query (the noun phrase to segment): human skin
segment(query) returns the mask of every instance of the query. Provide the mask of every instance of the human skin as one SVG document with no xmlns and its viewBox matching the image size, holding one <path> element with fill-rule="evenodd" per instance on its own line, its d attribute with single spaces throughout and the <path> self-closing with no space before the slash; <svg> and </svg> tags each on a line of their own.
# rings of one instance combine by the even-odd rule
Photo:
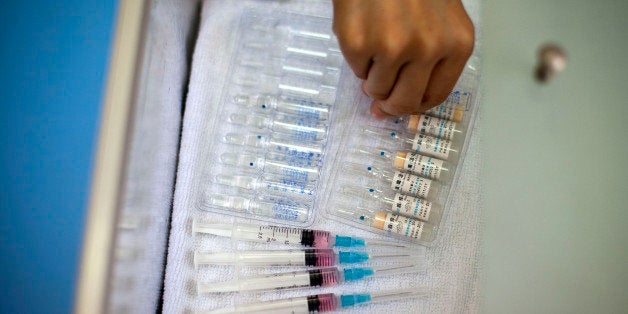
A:
<svg viewBox="0 0 628 314">
<path fill-rule="evenodd" d="M 349 65 L 357 77 L 363 80 L 362 87 L 363 92 L 373 99 L 369 111 L 376 119 L 405 114 L 416 114 L 421 113 L 443 102 L 452 90 L 473 50 L 474 44 L 474 27 L 460 0 L 334 0 L 333 30 L 338 38 L 341 49 Z"/>
</svg>

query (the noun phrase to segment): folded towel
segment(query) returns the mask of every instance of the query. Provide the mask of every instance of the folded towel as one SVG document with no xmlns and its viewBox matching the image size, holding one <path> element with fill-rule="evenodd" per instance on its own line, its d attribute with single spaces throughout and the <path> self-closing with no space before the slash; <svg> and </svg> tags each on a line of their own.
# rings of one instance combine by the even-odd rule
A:
<svg viewBox="0 0 628 314">
<path fill-rule="evenodd" d="M 358 282 L 350 282 L 343 286 L 310 290 L 282 291 L 248 294 L 231 293 L 199 296 L 195 294 L 195 281 L 222 281 L 252 274 L 250 270 L 230 267 L 202 267 L 196 270 L 190 260 L 193 250 L 226 251 L 237 249 L 268 248 L 260 244 L 233 242 L 227 239 L 203 235 L 192 235 L 189 227 L 191 219 L 196 218 L 208 221 L 218 221 L 231 224 L 234 218 L 197 209 L 197 201 L 194 196 L 202 181 L 199 177 L 205 162 L 202 158 L 204 145 L 208 138 L 206 125 L 213 123 L 212 119 L 219 116 L 220 102 L 234 47 L 233 35 L 237 32 L 239 18 L 246 8 L 268 8 L 331 18 L 332 10 L 330 1 L 208 1 L 203 2 L 200 30 L 194 53 L 184 118 L 167 262 L 164 298 L 164 312 L 174 313 L 190 310 L 194 311 L 217 308 L 239 303 L 326 292 L 380 291 L 389 289 L 412 288 L 430 291 L 430 296 L 407 301 L 373 305 L 352 311 L 423 313 L 477 312 L 479 308 L 478 277 L 480 187 L 479 174 L 481 156 L 478 147 L 479 139 L 477 126 L 481 125 L 481 119 L 477 121 L 462 170 L 457 193 L 443 220 L 436 244 L 431 248 L 418 247 L 418 251 L 427 255 L 427 268 L 425 272 L 411 275 L 382 277 Z M 329 221 L 319 215 L 312 227 L 340 233 L 373 238 L 385 238 L 335 221 Z M 345 85 L 352 87 L 339 92 L 336 105 L 352 105 L 356 103 L 356 91 L 360 83 L 350 75 Z M 473 18 L 477 22 L 477 3 L 466 4 Z"/>
</svg>

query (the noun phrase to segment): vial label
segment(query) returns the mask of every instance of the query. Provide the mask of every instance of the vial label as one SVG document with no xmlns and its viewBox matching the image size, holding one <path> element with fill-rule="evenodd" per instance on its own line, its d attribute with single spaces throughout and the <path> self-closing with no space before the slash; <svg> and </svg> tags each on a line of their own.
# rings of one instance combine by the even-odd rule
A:
<svg viewBox="0 0 628 314">
<path fill-rule="evenodd" d="M 418 220 L 412 218 L 399 215 L 391 213 L 387 213 L 384 224 L 384 230 L 388 232 L 396 234 L 403 235 L 410 238 L 416 239 L 420 239 L 424 223 Z"/>
<path fill-rule="evenodd" d="M 422 134 L 417 134 L 413 141 L 412 149 L 419 153 L 423 153 L 437 158 L 444 159 L 448 159 L 451 147 L 451 142 L 446 140 L 424 135 Z"/>
<path fill-rule="evenodd" d="M 446 105 L 447 104 L 442 104 L 438 106 L 430 109 L 425 112 L 425 114 L 431 116 L 436 117 L 441 119 L 452 120 L 454 119 L 455 111 L 455 107 L 451 107 Z"/>
<path fill-rule="evenodd" d="M 460 105 L 464 105 L 464 108 L 467 109 L 467 106 L 469 102 L 471 95 L 471 93 L 458 90 L 454 90 L 456 91 L 451 92 L 443 104 L 443 105 L 448 106 L 460 104 Z"/>
<path fill-rule="evenodd" d="M 404 195 L 397 193 L 394 197 L 394 202 L 392 205 L 391 212 L 399 214 L 410 217 L 413 217 L 424 221 L 428 221 L 432 207 L 432 203 L 420 198 Z"/>
<path fill-rule="evenodd" d="M 406 173 L 399 171 L 395 171 L 393 178 L 391 182 L 391 188 L 402 193 L 410 194 L 414 196 L 417 196 L 425 198 L 428 194 L 430 189 L 431 184 L 431 180 L 417 176 L 412 174 Z"/>
<path fill-rule="evenodd" d="M 449 140 L 453 138 L 455 127 L 456 129 L 456 123 L 452 121 L 437 118 L 424 115 L 420 115 L 419 122 L 416 130 L 418 133 L 431 135 L 440 138 Z"/>
<path fill-rule="evenodd" d="M 305 183 L 309 182 L 309 173 L 291 168 L 283 167 L 281 173 L 287 178 L 295 182 L 300 182 Z"/>
<path fill-rule="evenodd" d="M 404 169 L 416 174 L 433 179 L 440 179 L 441 171 L 443 167 L 444 161 L 431 157 L 421 155 L 415 152 L 411 153 L 408 153 L 404 161 Z"/>
<path fill-rule="evenodd" d="M 295 221 L 299 220 L 301 213 L 299 207 L 298 207 L 291 203 L 287 202 L 283 200 L 278 200 L 273 206 L 273 217 L 278 219 L 290 221 Z"/>
<path fill-rule="evenodd" d="M 276 193 L 282 193 L 291 194 L 304 195 L 309 196 L 314 195 L 314 190 L 311 188 L 305 186 L 301 183 L 285 179 L 280 182 L 265 182 L 264 185 L 265 190 L 271 193 L 275 192 Z"/>
</svg>

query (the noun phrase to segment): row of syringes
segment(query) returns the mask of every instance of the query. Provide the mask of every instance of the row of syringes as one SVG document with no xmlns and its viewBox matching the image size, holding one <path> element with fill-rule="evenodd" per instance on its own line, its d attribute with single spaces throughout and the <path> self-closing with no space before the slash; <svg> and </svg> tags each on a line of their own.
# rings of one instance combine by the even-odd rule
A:
<svg viewBox="0 0 628 314">
<path fill-rule="evenodd" d="M 269 301 L 244 304 L 213 310 L 200 312 L 206 314 L 248 313 L 300 314 L 323 312 L 330 312 L 350 308 L 357 305 L 363 305 L 382 302 L 390 302 L 426 296 L 426 292 L 420 291 L 400 289 L 396 290 L 373 292 L 364 292 L 348 294 L 339 294 L 329 293 Z"/>
<path fill-rule="evenodd" d="M 229 225 L 204 222 L 193 220 L 192 232 L 208 234 L 255 242 L 274 243 L 311 247 L 314 249 L 296 250 L 273 250 L 218 253 L 195 252 L 194 259 L 195 266 L 207 265 L 272 266 L 296 266 L 317 267 L 312 269 L 252 277 L 222 282 L 198 283 L 197 288 L 199 293 L 239 292 L 302 288 L 322 286 L 335 286 L 347 281 L 353 281 L 372 277 L 416 272 L 421 270 L 423 256 L 398 251 L 407 247 L 402 244 L 337 235 L 321 230 L 301 229 L 270 226 L 260 226 L 244 224 Z M 374 254 L 362 251 L 333 251 L 331 247 L 363 248 L 367 246 L 374 246 L 398 249 L 393 253 Z M 339 268 L 338 264 L 360 264 L 374 261 L 378 260 L 383 265 Z"/>
</svg>

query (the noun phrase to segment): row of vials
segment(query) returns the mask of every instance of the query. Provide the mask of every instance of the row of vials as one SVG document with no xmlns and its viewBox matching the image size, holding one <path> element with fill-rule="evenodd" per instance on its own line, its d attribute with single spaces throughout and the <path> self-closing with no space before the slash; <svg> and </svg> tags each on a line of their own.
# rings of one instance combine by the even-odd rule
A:
<svg viewBox="0 0 628 314">
<path fill-rule="evenodd" d="M 346 161 L 337 181 L 341 183 L 330 213 L 359 224 L 368 226 L 396 237 L 418 242 L 431 242 L 443 214 L 443 206 L 438 202 L 444 187 L 452 181 L 454 167 L 460 156 L 460 149 L 465 137 L 465 128 L 463 122 L 465 103 L 471 97 L 467 92 L 454 91 L 446 102 L 420 115 L 403 116 L 387 122 L 390 127 L 360 127 L 360 136 L 383 143 L 381 147 L 355 146 L 349 149 L 349 155 L 364 156 Z M 394 150 L 386 147 L 386 143 L 398 148 Z"/>
</svg>

